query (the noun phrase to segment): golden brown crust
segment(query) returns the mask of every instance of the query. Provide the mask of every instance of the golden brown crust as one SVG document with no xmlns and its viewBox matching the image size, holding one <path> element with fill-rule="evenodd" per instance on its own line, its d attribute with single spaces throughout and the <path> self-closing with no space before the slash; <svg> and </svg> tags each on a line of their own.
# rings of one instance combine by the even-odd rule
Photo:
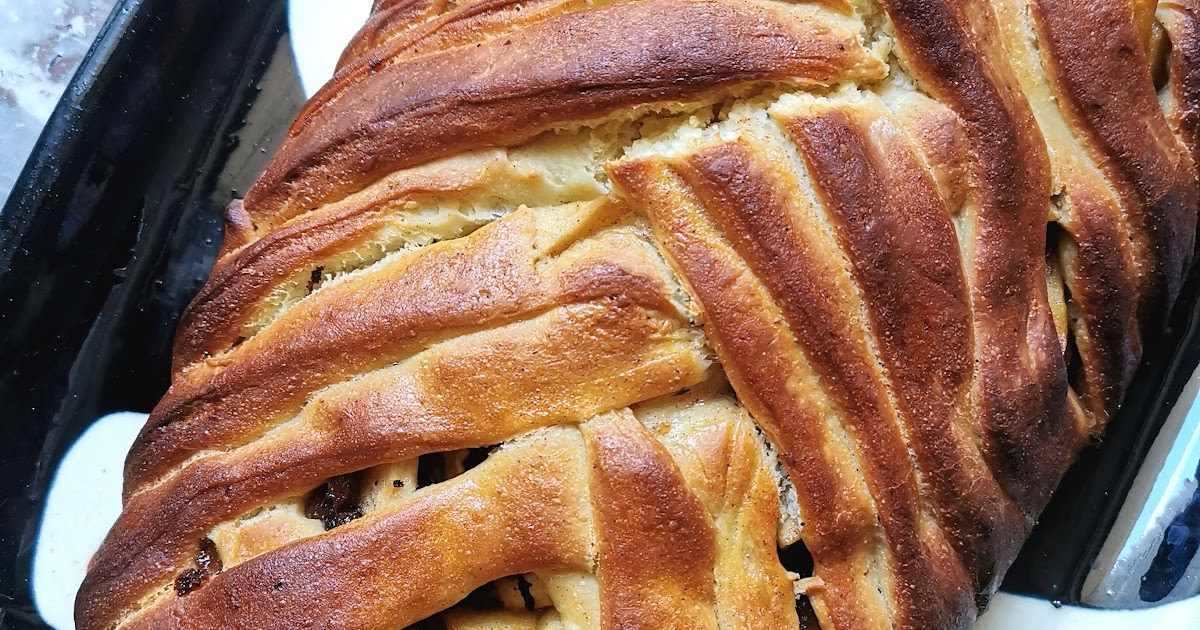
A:
<svg viewBox="0 0 1200 630">
<path fill-rule="evenodd" d="M 491 461 L 432 492 L 420 492 L 389 510 L 371 515 L 332 532 L 298 542 L 219 574 L 202 588 L 127 624 L 128 628 L 229 628 L 304 627 L 317 622 L 345 628 L 401 628 L 449 606 L 491 579 L 533 570 L 582 569 L 589 565 L 590 523 L 579 518 L 587 501 L 584 449 L 576 431 L 563 429 L 535 436 L 494 456 Z"/>
<path fill-rule="evenodd" d="M 780 509 L 777 486 L 771 468 L 773 464 L 748 415 L 731 398 L 700 389 L 637 406 L 637 418 L 664 444 L 689 488 L 706 507 L 715 531 L 714 559 L 715 607 L 720 628 L 764 629 L 798 626 L 793 583 L 779 562 L 776 549 Z"/>
<path fill-rule="evenodd" d="M 856 311 L 836 296 L 848 296 L 852 305 L 856 290 L 818 224 L 798 204 L 804 194 L 769 166 L 773 160 L 744 144 L 721 144 L 703 150 L 674 169 L 682 178 L 680 194 L 695 196 L 708 218 L 688 217 L 688 223 L 710 221 L 744 263 L 733 262 L 758 278 L 768 291 L 822 385 L 814 395 L 838 415 L 847 435 L 858 444 L 858 466 L 874 499 L 874 511 L 881 523 L 883 542 L 890 548 L 892 623 L 908 627 L 943 627 L 968 617 L 971 606 L 960 599 L 964 592 L 962 570 L 932 523 L 923 522 L 915 480 L 893 406 Z M 762 354 L 738 343 L 739 333 L 724 329 L 740 316 L 723 296 L 702 288 L 720 283 L 711 263 L 698 263 L 673 242 L 666 204 L 654 199 L 649 213 L 683 277 L 694 289 L 709 318 L 709 337 L 729 339 L 727 349 L 718 344 L 718 355 L 726 369 L 748 370 L 746 359 L 761 360 Z M 804 423 L 821 423 L 815 409 L 787 412 L 783 400 L 763 403 L 776 409 L 758 418 L 785 455 L 814 443 L 801 437 L 814 429 L 786 428 L 781 414 L 803 413 L 811 418 Z M 801 496 L 801 515 L 809 529 L 835 517 L 836 510 L 804 509 L 809 497 Z M 645 195 L 646 184 L 617 172 L 616 178 L 635 198 Z M 779 385 L 762 382 L 745 383 L 737 390 L 745 396 L 749 388 L 768 398 Z M 823 146 L 845 148 L 855 143 L 853 138 L 825 137 Z M 819 565 L 823 562 L 813 541 L 805 538 Z M 804 473 L 784 459 L 792 478 Z M 853 168 L 853 160 L 842 154 L 835 158 Z M 778 359 L 785 363 L 797 360 L 786 352 Z"/>
<path fill-rule="evenodd" d="M 627 411 L 594 420 L 582 427 L 593 473 L 590 492 L 597 522 L 597 575 L 600 586 L 600 626 L 606 628 L 717 629 L 714 607 L 714 532 L 698 499 L 686 488 L 671 457 L 632 414 Z"/>
<path fill-rule="evenodd" d="M 277 222 L 362 188 L 391 171 L 469 148 L 513 144 L 557 123 L 601 118 L 631 106 L 692 100 L 728 87 L 756 81 L 824 85 L 878 75 L 882 70 L 851 35 L 796 19 L 778 8 L 741 1 L 651 0 L 569 13 L 479 45 L 422 56 L 374 72 L 323 111 L 319 122 L 290 137 L 246 196 L 246 207 L 254 216 Z"/>
<path fill-rule="evenodd" d="M 87 587 L 102 607 L 141 595 L 147 586 L 176 576 L 197 540 L 216 525 L 268 502 L 309 491 L 325 479 L 384 463 L 435 452 L 485 446 L 538 427 L 579 422 L 595 414 L 694 384 L 707 366 L 695 340 L 663 338 L 670 324 L 633 305 L 621 306 L 603 298 L 596 302 L 565 306 L 536 319 L 486 335 L 475 335 L 431 349 L 396 369 L 327 390 L 303 410 L 297 426 L 247 447 L 197 462 L 161 485 L 134 497 L 114 529 L 115 536 L 97 554 L 99 570 L 89 574 Z M 437 391 L 462 391 L 475 382 L 481 386 L 457 397 L 434 396 Z"/>
<path fill-rule="evenodd" d="M 380 18 L 390 23 L 373 25 L 369 22 L 359 35 L 377 40 L 376 46 L 357 57 L 343 59 L 344 64 L 332 80 L 320 89 L 301 110 L 288 135 L 292 137 L 306 129 L 309 123 L 321 120 L 321 115 L 353 87 L 381 70 L 411 58 L 452 48 L 465 48 L 518 30 L 523 26 L 573 10 L 597 5 L 574 0 L 543 0 L 519 2 L 512 0 L 479 0 L 459 3 L 455 10 L 439 15 L 450 7 L 433 7 L 427 12 L 410 21 L 405 13 L 389 18 Z"/>
<path fill-rule="evenodd" d="M 1086 0 L 900 0 L 787 3 L 770 0 L 379 0 L 330 81 L 301 111 L 282 149 L 245 199 L 227 208 L 226 239 L 210 280 L 180 322 L 172 384 L 128 455 L 124 511 L 97 554 L 76 601 L 80 630 L 276 626 L 390 630 L 435 617 L 453 628 L 777 628 L 818 621 L 823 628 L 964 628 L 981 612 L 1072 456 L 1118 407 L 1149 335 L 1161 324 L 1191 262 L 1198 199 L 1194 0 Z"/>
<path fill-rule="evenodd" d="M 154 411 L 130 453 L 126 466 L 126 496 L 165 475 L 170 469 L 202 450 L 229 448 L 247 442 L 292 415 L 312 392 L 360 373 L 380 368 L 404 358 L 420 346 L 452 332 L 505 324 L 558 305 L 616 294 L 623 300 L 641 301 L 645 307 L 669 312 L 673 308 L 664 296 L 662 280 L 621 267 L 621 261 L 594 260 L 592 265 L 569 266 L 544 279 L 534 268 L 533 219 L 527 211 L 482 229 L 472 236 L 422 249 L 410 257 L 331 286 L 280 316 L 268 332 L 246 341 L 224 357 L 202 363 L 173 385 Z M 345 304 L 374 304 L 369 312 L 344 309 Z"/>
<path fill-rule="evenodd" d="M 316 263 L 370 239 L 395 221 L 395 208 L 429 196 L 454 192 L 467 193 L 486 178 L 491 160 L 483 159 L 460 168 L 445 164 L 439 170 L 423 169 L 397 174 L 378 187 L 288 223 L 253 240 L 249 234 L 236 240 L 226 237 L 226 247 L 212 276 L 182 315 L 174 349 L 174 366 L 177 373 L 207 357 L 219 354 L 235 345 L 249 319 L 253 316 L 252 307 L 263 301 L 278 284 Z M 240 221 L 245 214 L 239 202 L 229 209 L 230 222 Z"/>
<path fill-rule="evenodd" d="M 1170 38 L 1171 50 L 1169 60 L 1169 78 L 1168 87 L 1171 98 L 1170 119 L 1190 151 L 1194 163 L 1200 164 L 1200 3 L 1193 0 L 1160 1 L 1162 25 Z"/>
<path fill-rule="evenodd" d="M 877 542 L 872 500 L 855 471 L 854 458 L 830 432 L 818 411 L 821 406 L 811 384 L 813 379 L 794 358 L 800 351 L 759 279 L 748 274 L 730 245 L 722 241 L 714 226 L 704 220 L 696 203 L 685 196 L 677 179 L 664 163 L 642 162 L 623 163 L 612 171 L 613 179 L 651 215 L 662 244 L 692 293 L 704 307 L 707 334 L 743 404 L 751 411 L 778 449 L 780 459 L 796 486 L 801 512 L 805 519 L 804 540 L 816 563 L 815 575 L 824 584 L 810 595 L 823 617 L 846 627 L 879 627 L 889 623 L 889 614 L 871 584 L 860 578 L 868 573 L 869 556 Z"/>
<path fill-rule="evenodd" d="M 1038 0 L 1033 6 L 1040 37 L 1047 54 L 1049 72 L 1067 99 L 1064 105 L 1080 133 L 1093 143 L 1099 164 L 1122 199 L 1133 237 L 1135 257 L 1140 267 L 1139 310 L 1142 320 L 1161 321 L 1167 306 L 1174 303 L 1192 259 L 1198 200 L 1196 173 L 1190 156 L 1168 125 L 1159 106 L 1146 53 L 1124 2 L 1109 0 Z M 1084 42 L 1095 38 L 1107 42 L 1100 51 Z"/>
<path fill-rule="evenodd" d="M 966 260 L 975 331 L 976 369 L 973 391 L 975 415 L 983 436 L 982 448 L 999 482 L 1029 519 L 1040 511 L 1078 443 L 1066 405 L 1065 367 L 1047 302 L 1042 246 L 1050 191 L 1049 168 L 1044 141 L 1007 65 L 995 34 L 997 27 L 991 7 L 980 1 L 954 2 L 939 0 L 884 0 L 906 63 L 927 91 L 955 111 L 962 121 L 974 162 L 971 177 L 973 188 L 968 220 L 972 230 Z M 998 561 L 1001 574 L 1012 557 Z M 990 591 L 998 584 L 983 585 Z"/>
<path fill-rule="evenodd" d="M 885 366 L 916 462 L 944 531 L 978 588 L 991 582 L 998 557 L 1012 556 L 1025 533 L 1025 523 L 1006 494 L 989 474 L 976 444 L 977 434 L 971 422 L 970 395 L 972 343 L 971 321 L 964 277 L 949 209 L 917 163 L 910 146 L 879 105 L 814 111 L 782 121 L 800 147 L 830 215 L 832 226 L 849 259 L 861 291 L 881 361 Z"/>
<path fill-rule="evenodd" d="M 893 624 L 916 627 L 944 627 L 964 613 L 954 594 L 961 593 L 961 583 L 952 577 L 959 567 L 938 565 L 944 560 L 943 540 L 922 540 L 918 492 L 905 444 L 896 425 L 896 410 L 888 396 L 853 301 L 859 295 L 848 277 L 842 273 L 831 243 L 823 242 L 818 225 L 800 218 L 807 213 L 794 207 L 802 192 L 772 173 L 765 156 L 756 156 L 744 146 L 723 145 L 692 157 L 680 172 L 752 272 L 764 281 L 817 375 L 830 402 L 839 413 L 846 431 L 859 445 L 859 465 L 874 498 L 876 515 L 892 555 L 896 607 L 892 612 Z M 722 357 L 727 364 L 738 361 L 734 357 Z M 691 278 L 695 272 L 684 271 L 685 277 Z M 936 592 L 943 585 L 950 592 Z"/>
<path fill-rule="evenodd" d="M 375 6 L 369 19 L 347 46 L 337 63 L 339 73 L 353 63 L 364 63 L 366 57 L 390 40 L 445 12 L 451 6 L 447 0 L 401 0 Z M 371 61 L 365 61 L 369 65 Z"/>
<path fill-rule="evenodd" d="M 1060 235 L 1059 260 L 1070 295 L 1077 323 L 1072 332 L 1077 351 L 1082 358 L 1082 372 L 1072 383 L 1089 404 L 1090 410 L 1098 419 L 1105 420 L 1116 411 L 1141 358 L 1141 334 L 1137 327 L 1136 309 L 1137 287 L 1130 276 L 1133 263 L 1127 240 L 1123 239 L 1125 227 L 1119 223 L 1119 210 L 1107 191 L 1097 190 L 1092 183 L 1082 179 L 1070 182 L 1069 213 L 1061 222 L 1064 234 Z"/>
<path fill-rule="evenodd" d="M 1101 427 L 1118 405 L 1140 357 L 1141 334 L 1136 309 L 1139 289 L 1134 272 L 1136 266 L 1131 234 L 1118 193 L 1108 182 L 1097 160 L 1094 144 L 1072 124 L 1063 103 L 1072 103 L 1073 95 L 1065 94 L 1046 72 L 1054 61 L 1040 44 L 1031 9 L 1021 0 L 994 0 L 1010 64 L 1029 101 L 1051 151 L 1053 191 L 1048 230 L 1047 266 L 1052 275 L 1061 279 L 1065 299 L 1057 316 L 1060 339 L 1070 362 L 1068 377 L 1072 388 L 1083 395 L 1090 417 L 1079 426 L 1086 432 Z M 1150 29 L 1148 23 L 1137 27 L 1138 32 Z M 1136 83 L 1137 75 L 1123 78 Z"/>
</svg>

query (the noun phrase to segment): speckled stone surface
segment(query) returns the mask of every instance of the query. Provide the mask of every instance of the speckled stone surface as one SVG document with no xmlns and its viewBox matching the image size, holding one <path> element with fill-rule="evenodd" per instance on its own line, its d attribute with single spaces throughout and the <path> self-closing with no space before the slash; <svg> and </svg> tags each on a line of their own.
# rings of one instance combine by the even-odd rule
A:
<svg viewBox="0 0 1200 630">
<path fill-rule="evenodd" d="M 0 207 L 6 200 L 19 173 L 51 112 L 113 6 L 116 0 L 0 0 L 0 149 Z"/>
</svg>

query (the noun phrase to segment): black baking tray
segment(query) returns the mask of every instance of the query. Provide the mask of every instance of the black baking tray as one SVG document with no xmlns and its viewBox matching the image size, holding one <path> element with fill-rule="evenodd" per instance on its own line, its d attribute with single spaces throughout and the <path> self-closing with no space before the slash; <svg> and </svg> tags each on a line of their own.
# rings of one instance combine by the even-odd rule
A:
<svg viewBox="0 0 1200 630">
<path fill-rule="evenodd" d="M 34 610 L 30 590 L 32 549 L 49 480 L 69 444 L 98 417 L 116 410 L 149 411 L 168 386 L 170 344 L 178 315 L 205 280 L 221 240 L 221 208 L 244 192 L 280 142 L 303 100 L 287 36 L 286 3 L 281 0 L 127 0 L 118 4 L 61 100 L 0 216 L 0 628 L 47 628 Z M 1086 451 L 1069 473 L 1003 588 L 1070 603 L 1078 599 L 1082 581 L 1153 438 L 1200 359 L 1196 279 L 1190 279 L 1166 335 L 1147 344 L 1146 359 L 1127 400 L 1101 444 Z"/>
</svg>

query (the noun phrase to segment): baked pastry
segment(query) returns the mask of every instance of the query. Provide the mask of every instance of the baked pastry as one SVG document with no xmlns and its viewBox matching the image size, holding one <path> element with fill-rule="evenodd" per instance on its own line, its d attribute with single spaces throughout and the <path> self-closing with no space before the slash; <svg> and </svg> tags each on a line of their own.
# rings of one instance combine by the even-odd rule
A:
<svg viewBox="0 0 1200 630">
<path fill-rule="evenodd" d="M 948 628 L 969 626 L 986 604 L 1068 464 L 1119 405 L 1149 335 L 1161 328 L 1193 258 L 1198 195 L 1196 168 L 1200 64 L 1196 0 L 839 0 L 784 2 L 773 0 L 382 0 L 341 61 L 337 76 L 306 105 L 274 159 L 244 199 L 229 206 L 226 240 L 210 280 L 180 322 L 172 384 L 127 457 L 124 512 L 101 548 L 77 598 L 78 628 L 741 628 Z"/>
</svg>

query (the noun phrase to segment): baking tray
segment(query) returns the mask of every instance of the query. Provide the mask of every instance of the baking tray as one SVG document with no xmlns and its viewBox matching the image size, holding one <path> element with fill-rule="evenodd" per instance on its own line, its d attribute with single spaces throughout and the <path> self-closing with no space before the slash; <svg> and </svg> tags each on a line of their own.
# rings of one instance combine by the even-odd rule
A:
<svg viewBox="0 0 1200 630">
<path fill-rule="evenodd" d="M 168 385 L 171 340 L 179 313 L 201 286 L 220 246 L 222 207 L 246 190 L 281 140 L 304 99 L 288 42 L 286 2 L 267 0 L 128 0 L 118 3 L 48 123 L 0 218 L 0 628 L 48 628 L 36 612 L 30 585 L 32 555 L 49 482 L 65 451 L 97 418 L 117 410 L 149 411 Z M 1167 333 L 1147 344 L 1146 358 L 1124 406 L 1098 446 L 1088 449 L 1070 471 L 1005 583 L 1003 589 L 1067 603 L 1078 602 L 1084 579 L 1117 514 L 1153 438 L 1200 361 L 1196 278 L 1188 281 Z"/>
</svg>

